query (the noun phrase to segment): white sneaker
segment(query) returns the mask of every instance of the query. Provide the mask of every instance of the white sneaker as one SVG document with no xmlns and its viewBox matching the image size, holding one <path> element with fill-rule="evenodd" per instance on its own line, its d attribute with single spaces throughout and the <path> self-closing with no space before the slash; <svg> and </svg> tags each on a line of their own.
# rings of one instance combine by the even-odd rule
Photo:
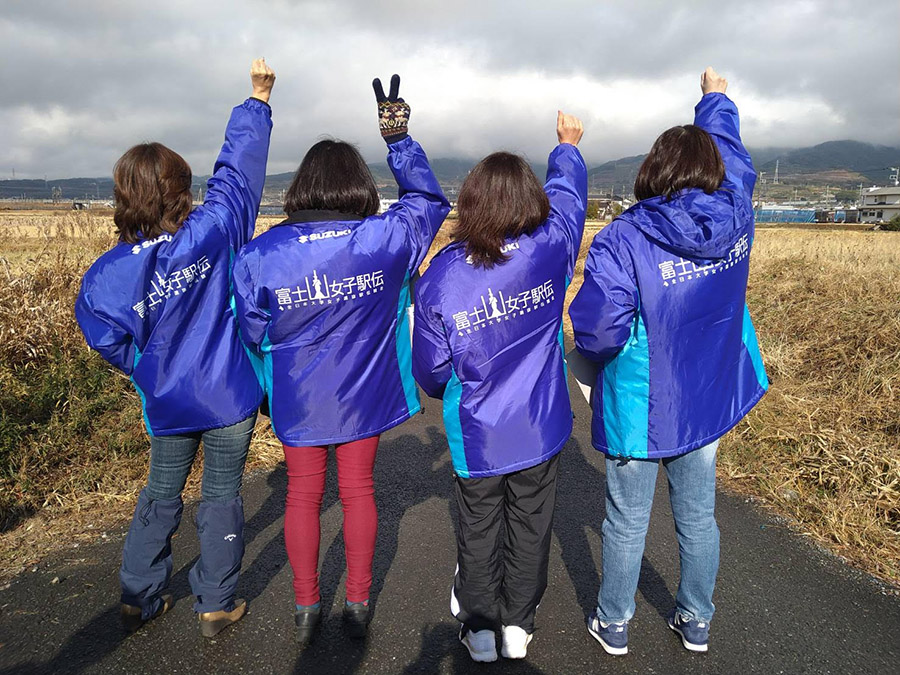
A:
<svg viewBox="0 0 900 675">
<path fill-rule="evenodd" d="M 502 644 L 501 653 L 504 658 L 513 659 L 525 659 L 528 646 L 533 638 L 533 634 L 528 634 L 525 630 L 517 626 L 502 626 Z"/>
<path fill-rule="evenodd" d="M 496 643 L 496 635 L 494 631 L 488 630 L 462 632 L 466 629 L 461 628 L 459 639 L 468 650 L 472 659 L 477 662 L 493 662 L 497 660 Z"/>
</svg>

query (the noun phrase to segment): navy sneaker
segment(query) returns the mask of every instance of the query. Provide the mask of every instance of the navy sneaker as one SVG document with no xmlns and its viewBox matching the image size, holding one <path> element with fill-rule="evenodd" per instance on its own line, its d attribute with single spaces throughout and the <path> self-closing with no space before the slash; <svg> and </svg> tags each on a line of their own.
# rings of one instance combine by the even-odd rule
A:
<svg viewBox="0 0 900 675">
<path fill-rule="evenodd" d="M 601 621 L 597 616 L 595 611 L 588 617 L 587 626 L 589 632 L 601 645 L 608 654 L 616 656 L 627 654 L 627 644 L 628 640 L 627 625 L 626 621 L 618 623 L 609 623 Z"/>
<path fill-rule="evenodd" d="M 708 652 L 709 623 L 701 621 L 689 619 L 676 610 L 672 610 L 667 619 L 668 626 L 674 631 L 680 635 L 684 647 L 693 652 Z"/>
</svg>

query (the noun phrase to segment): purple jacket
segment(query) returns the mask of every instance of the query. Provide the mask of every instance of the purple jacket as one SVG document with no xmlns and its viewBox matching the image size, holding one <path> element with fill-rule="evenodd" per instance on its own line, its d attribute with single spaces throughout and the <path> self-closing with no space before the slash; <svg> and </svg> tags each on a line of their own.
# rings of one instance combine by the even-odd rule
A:
<svg viewBox="0 0 900 675">
<path fill-rule="evenodd" d="M 564 359 L 562 316 L 566 289 L 572 276 L 583 233 L 587 196 L 587 177 L 585 164 L 575 145 L 561 144 L 550 154 L 545 188 L 551 204 L 550 216 L 533 233 L 508 240 L 505 248 L 510 260 L 489 269 L 473 266 L 467 259 L 463 243 L 450 244 L 434 258 L 416 288 L 415 319 L 413 342 L 413 372 L 417 381 L 429 396 L 443 399 L 444 420 L 455 473 L 464 478 L 505 474 L 539 464 L 559 452 L 571 434 L 572 418 Z"/>
<path fill-rule="evenodd" d="M 382 214 L 366 218 L 334 212 L 300 211 L 250 242 L 234 260 L 233 279 L 237 313 L 244 342 L 262 358 L 273 428 L 281 443 L 295 447 L 343 443 L 370 437 L 398 425 L 421 409 L 411 370 L 409 323 L 410 283 L 450 208 L 419 144 L 408 137 L 389 145 L 388 163 L 400 187 L 400 200 Z"/>
</svg>

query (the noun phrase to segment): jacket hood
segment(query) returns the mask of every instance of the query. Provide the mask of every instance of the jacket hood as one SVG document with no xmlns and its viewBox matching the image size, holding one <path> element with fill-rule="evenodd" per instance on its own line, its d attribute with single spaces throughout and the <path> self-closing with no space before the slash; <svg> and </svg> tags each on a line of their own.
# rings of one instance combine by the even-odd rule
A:
<svg viewBox="0 0 900 675">
<path fill-rule="evenodd" d="M 721 189 L 710 195 L 698 189 L 681 190 L 668 200 L 663 197 L 656 197 L 640 201 L 621 214 L 619 218 L 630 223 L 656 243 L 684 257 L 708 259 L 718 259 L 727 257 L 729 251 L 752 222 L 752 215 L 744 201 L 732 192 Z"/>
</svg>

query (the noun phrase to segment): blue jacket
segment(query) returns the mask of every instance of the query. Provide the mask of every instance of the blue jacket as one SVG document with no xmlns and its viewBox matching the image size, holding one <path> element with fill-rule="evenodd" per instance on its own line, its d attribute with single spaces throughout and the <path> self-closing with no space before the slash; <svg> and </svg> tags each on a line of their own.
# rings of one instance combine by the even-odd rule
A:
<svg viewBox="0 0 900 675">
<path fill-rule="evenodd" d="M 410 342 L 408 313 L 410 284 L 450 208 L 419 144 L 408 137 L 389 146 L 388 163 L 398 183 L 400 199 L 384 213 L 366 218 L 329 211 L 299 211 L 251 242 L 236 257 L 233 274 L 237 311 L 244 341 L 263 358 L 273 428 L 280 441 L 293 447 L 343 443 L 370 437 L 398 425 L 421 409 L 410 367 Z"/>
<path fill-rule="evenodd" d="M 602 365 L 594 390 L 592 435 L 594 447 L 611 456 L 658 458 L 683 454 L 718 439 L 737 423 L 763 396 L 768 383 L 745 299 L 754 226 L 751 198 L 756 175 L 751 160 L 740 139 L 737 108 L 723 93 L 706 94 L 695 108 L 695 123 L 713 136 L 725 163 L 726 177 L 720 189 L 709 195 L 698 189 L 681 190 L 669 202 L 660 197 L 643 200 L 627 210 L 594 238 L 585 266 L 584 283 L 570 307 L 576 346 L 584 356 Z"/>
<path fill-rule="evenodd" d="M 251 98 L 233 110 L 203 205 L 193 210 L 177 232 L 132 244 L 121 242 L 99 258 L 85 274 L 74 310 L 88 345 L 114 366 L 130 376 L 143 402 L 145 424 L 151 435 L 172 435 L 228 426 L 247 418 L 261 403 L 262 391 L 251 359 L 239 339 L 236 320 L 231 310 L 230 267 L 233 256 L 253 235 L 263 187 L 271 127 L 270 106 Z"/>
<path fill-rule="evenodd" d="M 550 216 L 532 233 L 508 240 L 504 248 L 510 259 L 489 269 L 469 264 L 463 242 L 448 245 L 434 258 L 416 288 L 413 346 L 413 374 L 428 396 L 443 398 L 444 421 L 455 473 L 464 479 L 506 474 L 542 463 L 560 451 L 572 432 L 572 418 L 564 359 L 562 317 L 566 288 L 572 276 L 583 233 L 587 196 L 586 167 L 576 146 L 561 144 L 551 152 L 545 189 L 551 204 Z"/>
</svg>

